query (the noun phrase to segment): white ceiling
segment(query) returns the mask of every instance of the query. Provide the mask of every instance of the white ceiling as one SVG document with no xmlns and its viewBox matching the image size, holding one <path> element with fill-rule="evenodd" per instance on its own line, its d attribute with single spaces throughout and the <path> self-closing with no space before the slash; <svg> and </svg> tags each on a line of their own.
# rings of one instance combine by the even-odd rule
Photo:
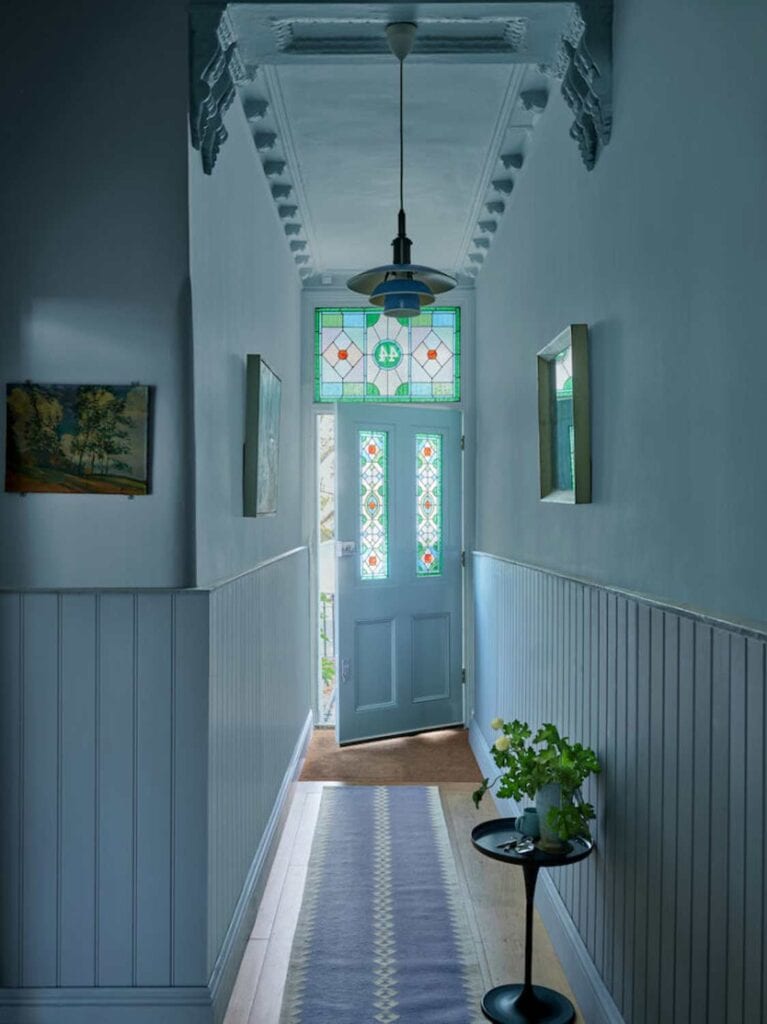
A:
<svg viewBox="0 0 767 1024">
<path fill-rule="evenodd" d="M 389 262 L 398 208 L 398 114 L 396 61 L 389 66 L 282 66 L 275 70 L 294 140 L 313 236 L 312 248 L 318 270 L 355 268 Z M 455 270 L 463 266 L 467 222 L 482 181 L 485 159 L 510 78 L 509 65 L 418 65 L 406 66 L 406 129 L 405 202 L 414 261 Z"/>
<path fill-rule="evenodd" d="M 287 182 L 291 193 L 281 203 L 299 207 L 295 213 L 280 215 L 301 225 L 285 228 L 305 273 L 351 272 L 390 261 L 398 207 L 398 65 L 385 46 L 384 24 L 402 17 L 401 5 L 345 4 L 248 4 L 229 7 L 240 56 L 254 78 L 240 90 L 244 101 L 267 100 L 251 123 L 272 186 Z M 414 52 L 405 64 L 405 204 L 414 260 L 457 274 L 478 271 L 499 220 L 499 201 L 506 207 L 512 200 L 505 192 L 516 173 L 500 157 L 514 153 L 518 164 L 529 148 L 531 130 L 541 108 L 522 102 L 520 98 L 551 87 L 537 64 L 555 61 L 563 27 L 571 13 L 572 4 L 535 5 L 533 4 L 417 4 L 409 17 L 421 22 Z M 506 182 L 501 192 L 492 185 L 500 179 Z"/>
</svg>

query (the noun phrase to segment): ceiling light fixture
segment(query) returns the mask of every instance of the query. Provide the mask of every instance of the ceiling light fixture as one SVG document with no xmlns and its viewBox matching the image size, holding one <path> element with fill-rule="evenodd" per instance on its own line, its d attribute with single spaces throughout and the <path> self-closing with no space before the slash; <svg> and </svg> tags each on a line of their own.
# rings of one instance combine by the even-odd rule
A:
<svg viewBox="0 0 767 1024">
<path fill-rule="evenodd" d="M 453 289 L 457 281 L 449 275 L 431 268 L 411 263 L 411 240 L 407 237 L 404 204 L 404 134 L 403 123 L 404 101 L 404 60 L 412 50 L 417 25 L 407 22 L 388 24 L 386 31 L 390 49 L 399 62 L 399 128 L 400 158 L 399 169 L 400 207 L 398 215 L 398 235 L 393 241 L 393 263 L 361 272 L 346 281 L 349 289 L 369 296 L 371 304 L 382 307 L 385 315 L 404 319 L 420 315 L 421 307 L 433 303 L 435 295 Z"/>
</svg>

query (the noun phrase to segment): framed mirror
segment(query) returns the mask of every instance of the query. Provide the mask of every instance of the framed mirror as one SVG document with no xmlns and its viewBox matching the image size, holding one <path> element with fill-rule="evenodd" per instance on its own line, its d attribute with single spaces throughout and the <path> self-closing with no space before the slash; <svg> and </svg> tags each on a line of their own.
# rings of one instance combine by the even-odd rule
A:
<svg viewBox="0 0 767 1024">
<path fill-rule="evenodd" d="M 591 469 L 589 407 L 588 332 L 586 324 L 572 324 L 538 353 L 538 395 L 540 462 L 540 496 L 542 500 L 581 504 L 591 502 Z"/>
</svg>

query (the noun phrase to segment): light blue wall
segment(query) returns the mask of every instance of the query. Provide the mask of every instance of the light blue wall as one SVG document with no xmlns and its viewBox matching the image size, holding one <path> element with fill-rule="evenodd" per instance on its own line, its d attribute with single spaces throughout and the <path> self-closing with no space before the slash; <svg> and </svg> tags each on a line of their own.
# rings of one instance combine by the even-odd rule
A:
<svg viewBox="0 0 767 1024">
<path fill-rule="evenodd" d="M 210 177 L 202 173 L 199 153 L 190 149 L 190 199 L 192 298 L 194 326 L 194 399 L 195 407 L 197 580 L 201 585 L 226 578 L 301 543 L 300 281 L 240 103 L 236 100 L 225 117 L 229 135 Z M 278 510 L 275 516 L 248 518 L 242 516 L 242 446 L 244 438 L 245 370 L 246 353 L 260 353 L 282 381 Z"/>
<path fill-rule="evenodd" d="M 730 1024 L 767 1019 L 767 861 L 764 857 L 767 635 L 715 625 L 698 617 L 486 555 L 474 555 L 477 702 L 475 734 L 483 734 L 477 750 L 485 775 L 495 768 L 487 753 L 494 736 L 488 724 L 495 715 L 536 723 L 554 721 L 563 733 L 596 749 L 604 772 L 586 783 L 585 796 L 596 806 L 595 852 L 585 863 L 547 872 L 541 898 L 550 884 L 557 888 L 561 912 L 546 922 L 564 962 L 584 1017 L 591 1024 Z M 570 918 L 580 938 L 566 938 Z"/>
<path fill-rule="evenodd" d="M 238 103 L 229 111 L 230 138 L 210 179 L 188 147 L 188 4 L 140 0 L 121 9 L 88 0 L 76 9 L 50 3 L 6 12 L 2 34 L 14 40 L 3 67 L 5 122 L 14 159 L 4 163 L 0 205 L 6 257 L 0 281 L 1 379 L 116 383 L 137 380 L 154 386 L 153 494 L 146 498 L 0 494 L 0 588 L 0 746 L 0 1020 L 5 1024 L 205 1024 L 222 1016 L 266 866 L 309 705 L 307 551 L 300 546 L 298 278 Z M 273 517 L 247 521 L 240 515 L 246 352 L 261 352 L 283 381 L 280 512 Z M 197 547 L 201 579 L 209 582 L 247 570 L 245 576 L 207 592 L 193 591 Z M 193 352 L 189 230 L 194 234 L 195 344 Z M 202 508 L 195 520 L 195 474 Z"/>
<path fill-rule="evenodd" d="M 613 138 L 591 173 L 585 170 L 567 130 L 571 119 L 556 89 L 533 137 L 529 155 L 479 280 L 477 306 L 478 548 L 642 592 L 728 617 L 767 620 L 764 567 L 767 563 L 764 382 L 767 377 L 767 347 L 764 343 L 764 269 L 767 264 L 767 206 L 764 195 L 767 152 L 764 118 L 767 5 L 621 0 L 616 5 L 614 40 L 615 118 Z M 576 508 L 538 501 L 536 353 L 569 322 L 587 322 L 591 339 L 593 504 Z"/>
<path fill-rule="evenodd" d="M 0 720 L 2 724 L 0 810 L 0 1021 L 11 990 L 49 988 L 141 988 L 206 985 L 208 666 L 208 595 L 201 592 L 84 592 L 0 594 Z"/>
<path fill-rule="evenodd" d="M 264 861 L 275 825 L 274 814 L 285 794 L 280 791 L 309 712 L 310 663 L 307 624 L 309 620 L 308 551 L 304 546 L 210 592 L 210 693 L 208 799 L 208 916 L 207 927 L 208 973 L 228 996 L 255 915 L 254 892 L 264 881 Z M 226 1006 L 226 997 L 216 1004 Z"/>
<path fill-rule="evenodd" d="M 303 546 L 213 590 L 95 592 L 0 593 L 0 858 L 0 1023 L 18 1024 L 209 1024 L 223 1015 L 254 916 L 308 719 L 309 646 L 299 640 L 308 618 L 308 550 Z"/>
<path fill-rule="evenodd" d="M 186 387 L 191 340 L 188 275 L 187 122 L 187 5 L 181 0 L 143 0 L 120 6 L 87 0 L 75 8 L 67 4 L 4 5 L 2 98 L 4 143 L 0 213 L 3 254 L 0 281 L 0 384 L 21 379 L 66 383 L 145 383 L 155 387 L 153 494 L 133 500 L 118 496 L 32 494 L 25 498 L 0 492 L 0 586 L 181 586 L 193 581 L 193 495 L 191 467 L 191 396 Z M 0 445 L 4 451 L 5 416 L 1 416 Z"/>
<path fill-rule="evenodd" d="M 767 622 L 763 382 L 767 377 L 767 349 L 764 344 L 764 268 L 767 264 L 767 204 L 764 200 L 767 9 L 766 5 L 618 0 L 614 27 L 615 113 L 613 139 L 588 174 L 568 133 L 570 115 L 555 91 L 537 127 L 506 214 L 479 279 L 477 302 L 477 548 L 486 554 L 475 560 L 476 643 L 474 709 L 485 746 L 493 716 L 555 722 L 570 738 L 594 745 L 605 771 L 592 790 L 598 806 L 597 850 L 588 863 L 556 874 L 561 911 L 552 934 L 571 935 L 559 948 L 590 1022 L 615 1021 L 610 995 L 628 1024 L 694 1024 L 763 1019 L 765 870 L 759 837 L 764 827 L 764 636 L 697 619 L 678 606 L 688 606 L 729 621 Z M 570 322 L 586 322 L 590 331 L 593 504 L 571 507 L 539 501 L 536 352 Z M 596 581 L 593 586 L 519 566 L 517 561 Z M 651 595 L 664 603 L 656 608 L 599 584 Z"/>
</svg>

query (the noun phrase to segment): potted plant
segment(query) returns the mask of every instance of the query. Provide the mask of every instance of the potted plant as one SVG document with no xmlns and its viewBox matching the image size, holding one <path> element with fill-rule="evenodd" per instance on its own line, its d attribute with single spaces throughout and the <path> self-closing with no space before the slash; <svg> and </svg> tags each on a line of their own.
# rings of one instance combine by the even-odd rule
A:
<svg viewBox="0 0 767 1024">
<path fill-rule="evenodd" d="M 502 732 L 491 748 L 492 755 L 501 772 L 492 782 L 485 778 L 472 797 L 477 808 L 485 793 L 497 785 L 497 796 L 504 798 L 512 797 L 518 801 L 527 796 L 535 799 L 541 834 L 539 847 L 548 852 L 559 852 L 568 839 L 579 837 L 590 838 L 589 820 L 595 817 L 593 806 L 582 798 L 581 787 L 587 776 L 601 772 L 600 764 L 594 751 L 578 743 L 572 744 L 551 723 L 544 723 L 533 737 L 529 724 L 516 720 L 508 723 L 497 717 L 490 723 L 493 729 Z"/>
</svg>

